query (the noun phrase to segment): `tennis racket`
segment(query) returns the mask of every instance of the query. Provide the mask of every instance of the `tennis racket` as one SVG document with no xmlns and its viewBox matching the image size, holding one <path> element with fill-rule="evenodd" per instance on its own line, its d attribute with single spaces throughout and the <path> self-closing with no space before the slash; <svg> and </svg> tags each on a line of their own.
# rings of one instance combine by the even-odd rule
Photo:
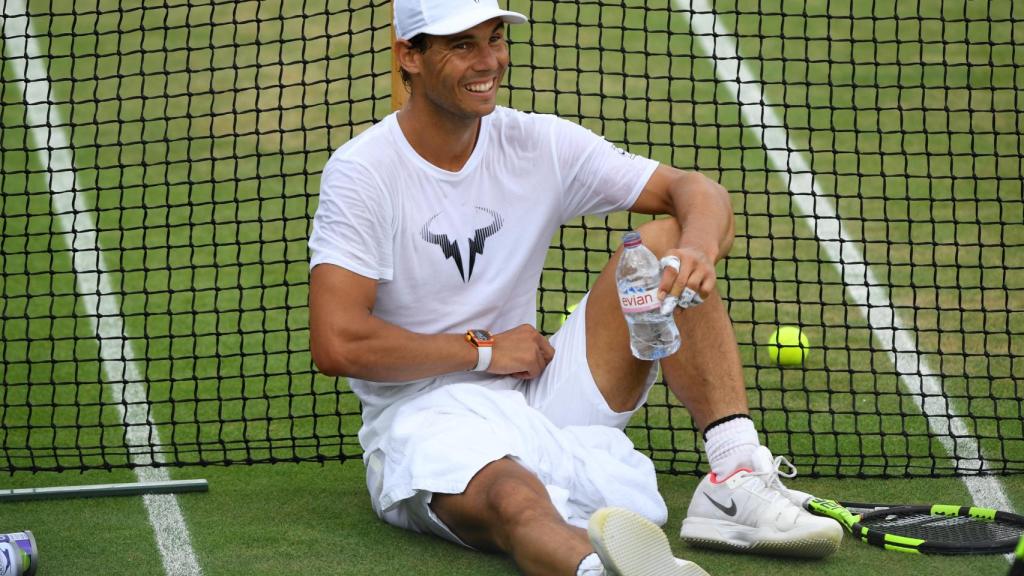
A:
<svg viewBox="0 0 1024 576">
<path fill-rule="evenodd" d="M 890 550 L 912 553 L 958 555 L 1011 553 L 1024 533 L 1024 516 L 985 508 L 948 505 L 890 505 L 844 502 L 812 497 L 804 501 L 804 507 L 813 513 L 835 519 L 852 535 L 866 543 Z"/>
</svg>

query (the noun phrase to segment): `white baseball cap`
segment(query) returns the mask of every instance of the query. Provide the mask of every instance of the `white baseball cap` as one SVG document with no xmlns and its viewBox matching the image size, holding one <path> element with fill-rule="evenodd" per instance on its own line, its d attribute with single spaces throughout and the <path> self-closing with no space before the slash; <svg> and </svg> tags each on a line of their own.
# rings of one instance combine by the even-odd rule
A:
<svg viewBox="0 0 1024 576">
<path fill-rule="evenodd" d="M 528 22 L 527 17 L 520 13 L 503 10 L 499 7 L 497 0 L 394 0 L 394 24 L 396 38 L 407 40 L 421 33 L 433 35 L 450 35 L 468 30 L 481 23 L 491 19 L 501 17 L 505 22 L 515 24 Z"/>
</svg>

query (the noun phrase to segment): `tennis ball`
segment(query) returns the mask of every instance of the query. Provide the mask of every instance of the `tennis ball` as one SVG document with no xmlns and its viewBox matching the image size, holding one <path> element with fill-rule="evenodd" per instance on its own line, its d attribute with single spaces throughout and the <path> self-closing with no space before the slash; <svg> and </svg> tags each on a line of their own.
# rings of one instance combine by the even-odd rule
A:
<svg viewBox="0 0 1024 576">
<path fill-rule="evenodd" d="M 781 326 L 771 334 L 768 343 L 767 350 L 771 361 L 781 366 L 801 366 L 810 353 L 809 340 L 797 326 Z"/>
<path fill-rule="evenodd" d="M 574 311 L 577 307 L 578 303 L 575 303 L 568 306 L 567 312 L 562 314 L 561 319 L 561 325 L 563 325 L 567 319 L 568 315 Z"/>
</svg>

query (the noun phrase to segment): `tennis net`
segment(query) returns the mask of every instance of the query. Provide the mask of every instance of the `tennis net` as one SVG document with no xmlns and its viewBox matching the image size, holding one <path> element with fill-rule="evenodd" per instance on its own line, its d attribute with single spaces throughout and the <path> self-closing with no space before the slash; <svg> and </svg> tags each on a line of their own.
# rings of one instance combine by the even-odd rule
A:
<svg viewBox="0 0 1024 576">
<path fill-rule="evenodd" d="M 814 476 L 911 476 L 1024 472 L 1024 197 L 1024 14 L 1014 2 L 890 2 L 614 1 L 562 2 L 511 0 L 509 8 L 529 14 L 532 24 L 509 28 L 512 62 L 502 103 L 577 121 L 635 153 L 713 176 L 732 191 L 737 220 L 737 243 L 718 271 L 744 360 L 753 415 L 769 446 Z M 358 457 L 359 404 L 343 382 L 316 374 L 308 350 L 306 237 L 316 205 L 319 173 L 330 152 L 391 111 L 390 3 L 331 0 L 143 3 L 131 5 L 87 0 L 41 7 L 8 1 L 4 6 L 0 227 L 2 263 L 0 311 L 0 469 L 5 472 L 126 468 L 146 459 L 172 466 L 303 461 L 339 461 Z M 549 334 L 597 275 L 623 234 L 646 219 L 620 214 L 570 222 L 553 241 L 539 295 L 538 327 Z M 659 385 L 627 431 L 663 472 L 694 473 L 704 469 L 698 436 L 685 410 Z M 783 369 L 771 363 L 765 343 L 782 324 L 800 326 L 814 348 L 802 367 Z"/>
</svg>

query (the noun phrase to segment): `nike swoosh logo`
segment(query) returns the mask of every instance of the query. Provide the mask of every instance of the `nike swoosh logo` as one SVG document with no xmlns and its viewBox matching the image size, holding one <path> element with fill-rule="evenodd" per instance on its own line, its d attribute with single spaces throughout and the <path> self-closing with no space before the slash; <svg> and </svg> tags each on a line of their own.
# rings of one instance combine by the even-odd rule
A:
<svg viewBox="0 0 1024 576">
<path fill-rule="evenodd" d="M 712 498 L 706 493 L 704 493 L 705 497 L 717 508 L 725 514 L 729 516 L 735 516 L 737 511 L 737 507 L 734 500 L 730 498 L 730 502 L 729 506 L 725 506 Z"/>
</svg>

